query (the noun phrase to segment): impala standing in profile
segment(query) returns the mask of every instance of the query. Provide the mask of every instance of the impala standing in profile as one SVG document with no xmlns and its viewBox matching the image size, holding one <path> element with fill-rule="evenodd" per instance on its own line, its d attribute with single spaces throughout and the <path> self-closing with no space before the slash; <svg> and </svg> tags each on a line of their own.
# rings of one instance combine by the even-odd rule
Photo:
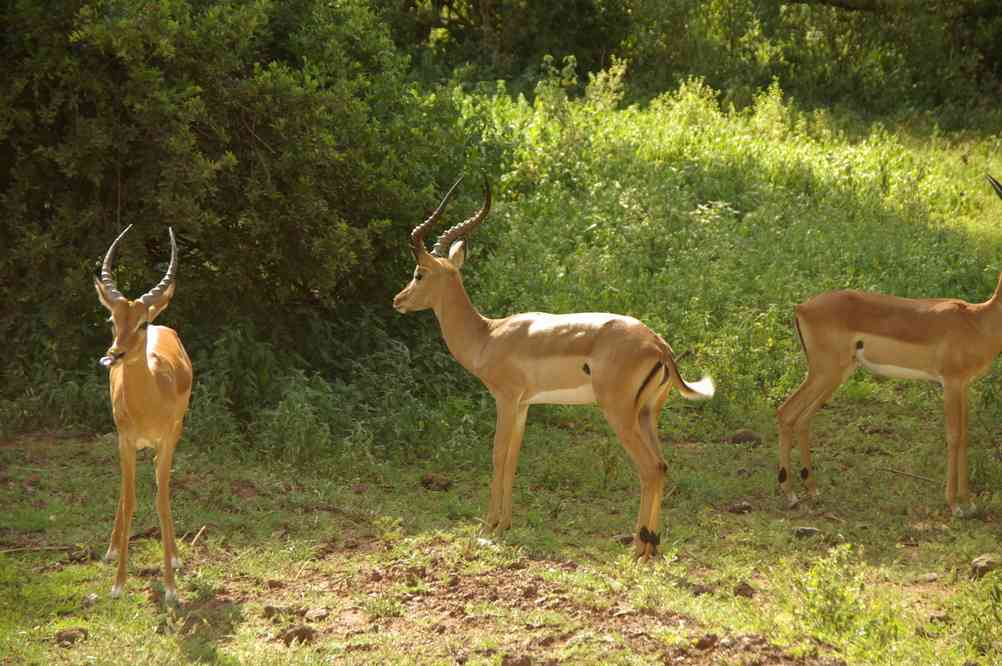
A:
<svg viewBox="0 0 1002 666">
<path fill-rule="evenodd" d="M 1002 348 L 1002 276 L 991 299 L 977 305 L 956 299 L 912 299 L 852 290 L 830 291 L 818 295 L 795 307 L 795 327 L 808 363 L 808 374 L 799 388 L 778 408 L 779 448 L 779 481 L 791 507 L 799 501 L 791 488 L 790 451 L 795 437 L 799 445 L 802 467 L 800 474 L 809 496 L 817 496 L 809 444 L 810 419 L 844 381 L 860 366 L 878 375 L 897 378 L 930 380 L 943 385 L 947 448 L 946 501 L 954 515 L 964 515 L 964 504 L 970 503 L 967 454 L 968 426 L 968 386 L 986 373 Z M 986 176 L 997 194 L 1002 198 L 1002 185 L 990 176 Z"/>
<path fill-rule="evenodd" d="M 658 530 L 667 465 L 661 453 L 657 429 L 658 415 L 673 385 L 688 399 L 712 398 L 715 388 L 710 377 L 688 384 L 679 374 L 670 345 L 635 318 L 607 313 L 562 314 L 522 313 L 499 319 L 484 318 L 472 305 L 459 274 L 465 258 L 465 239 L 485 220 L 491 205 L 489 184 L 485 182 L 485 202 L 474 216 L 442 233 L 430 254 L 426 249 L 423 238 L 441 214 L 460 181 L 456 182 L 429 218 L 411 233 L 412 248 L 417 264 L 412 281 L 394 298 L 394 307 L 402 314 L 432 308 L 438 320 L 445 343 L 458 362 L 481 380 L 496 400 L 496 429 L 493 452 L 493 476 L 485 528 L 501 532 L 510 527 L 512 515 L 512 487 L 528 409 L 531 404 L 598 404 L 637 468 L 641 485 L 641 498 L 634 539 L 636 557 L 654 556 L 659 541 Z"/>
<path fill-rule="evenodd" d="M 177 248 L 173 230 L 169 229 L 171 245 L 171 259 L 166 274 L 158 285 L 137 300 L 129 300 L 117 288 L 111 274 L 116 247 L 131 225 L 113 241 L 105 256 L 100 277 L 94 279 L 99 300 L 110 312 L 114 335 L 113 343 L 99 363 L 109 369 L 111 403 L 118 434 L 119 457 L 121 470 L 121 492 L 106 560 L 118 559 L 117 573 L 111 595 L 116 598 L 122 593 L 126 579 L 130 528 L 135 506 L 135 474 L 137 449 L 151 446 L 155 451 L 157 489 L 156 506 L 159 518 L 164 552 L 164 585 L 166 602 L 177 601 L 173 567 L 181 566 L 176 554 L 174 526 L 171 515 L 169 488 L 173 453 L 182 431 L 183 420 L 188 408 L 193 376 L 191 362 L 175 331 L 167 327 L 152 325 L 153 320 L 166 308 L 174 293 L 177 259 Z"/>
</svg>

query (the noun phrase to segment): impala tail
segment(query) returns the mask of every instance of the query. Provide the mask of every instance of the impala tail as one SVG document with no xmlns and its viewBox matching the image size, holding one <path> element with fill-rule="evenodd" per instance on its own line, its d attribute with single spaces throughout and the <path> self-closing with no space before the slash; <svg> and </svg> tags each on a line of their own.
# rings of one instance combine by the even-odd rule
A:
<svg viewBox="0 0 1002 666">
<path fill-rule="evenodd" d="M 673 355 L 670 351 L 665 357 L 665 364 L 669 374 L 669 380 L 673 386 L 675 386 L 683 397 L 690 400 L 706 400 L 712 398 L 715 393 L 715 383 L 709 375 L 703 376 L 700 380 L 693 382 L 688 382 L 681 376 L 674 359 Z"/>
</svg>

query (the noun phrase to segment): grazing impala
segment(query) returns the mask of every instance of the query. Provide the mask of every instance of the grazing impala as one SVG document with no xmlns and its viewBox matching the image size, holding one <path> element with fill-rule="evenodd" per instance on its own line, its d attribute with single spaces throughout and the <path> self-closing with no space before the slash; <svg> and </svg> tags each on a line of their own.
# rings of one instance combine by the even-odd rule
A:
<svg viewBox="0 0 1002 666">
<path fill-rule="evenodd" d="M 166 308 L 174 293 L 177 258 L 177 248 L 173 230 L 169 229 L 171 245 L 171 259 L 166 274 L 158 285 L 137 300 L 129 300 L 117 288 L 111 274 L 116 246 L 131 228 L 131 224 L 112 243 L 104 259 L 100 278 L 95 278 L 95 286 L 101 303 L 110 311 L 115 340 L 99 364 L 109 369 L 110 389 L 113 414 L 117 428 L 121 474 L 121 492 L 110 544 L 105 560 L 118 559 L 117 575 L 111 594 L 116 598 L 122 593 L 126 579 L 130 528 L 135 505 L 135 474 L 137 449 L 153 447 L 156 453 L 157 507 L 164 551 L 164 585 L 166 602 L 177 601 L 173 567 L 181 566 L 176 554 L 174 527 L 171 515 L 169 487 L 173 453 L 182 431 L 182 422 L 188 407 L 193 378 L 191 362 L 175 331 L 166 327 L 152 325 L 152 321 Z"/>
<path fill-rule="evenodd" d="M 431 308 L 438 319 L 445 343 L 458 362 L 481 380 L 496 400 L 496 429 L 493 452 L 493 474 L 486 528 L 500 532 L 510 527 L 512 515 L 512 487 L 528 409 L 531 404 L 598 404 L 639 471 L 641 498 L 634 542 L 636 557 L 654 556 L 659 541 L 658 528 L 667 466 L 661 453 L 657 430 L 658 415 L 673 385 L 688 399 L 708 399 L 715 393 L 711 378 L 688 384 L 679 374 L 670 345 L 635 318 L 607 313 L 564 314 L 522 313 L 499 319 L 484 318 L 472 305 L 459 274 L 465 258 L 465 239 L 485 220 L 491 205 L 490 185 L 485 180 L 485 201 L 480 210 L 467 220 L 443 232 L 430 253 L 425 249 L 424 236 L 440 216 L 462 177 L 427 220 L 411 232 L 412 248 L 417 264 L 412 281 L 394 298 L 394 306 L 401 314 Z"/>
<path fill-rule="evenodd" d="M 874 293 L 847 290 L 822 293 L 795 307 L 795 327 L 808 363 L 808 374 L 799 388 L 778 408 L 779 446 L 779 481 L 791 507 L 799 501 L 790 484 L 790 451 L 795 436 L 800 447 L 802 467 L 800 474 L 811 497 L 817 495 L 809 445 L 809 426 L 811 418 L 842 382 L 861 366 L 874 373 L 888 377 L 936 381 L 943 386 L 948 457 L 947 462 L 946 500 L 952 513 L 962 516 L 969 497 L 967 453 L 968 425 L 968 385 L 986 373 L 1002 348 L 1002 278 L 988 302 L 973 304 L 956 299 L 910 299 Z M 987 176 L 994 190 L 1002 198 L 1002 184 Z"/>
</svg>

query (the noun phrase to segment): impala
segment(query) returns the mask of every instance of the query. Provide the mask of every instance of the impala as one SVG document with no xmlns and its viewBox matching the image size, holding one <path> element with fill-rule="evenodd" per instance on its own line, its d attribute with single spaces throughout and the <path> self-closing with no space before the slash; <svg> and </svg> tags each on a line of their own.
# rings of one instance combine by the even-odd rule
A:
<svg viewBox="0 0 1002 666">
<path fill-rule="evenodd" d="M 146 447 L 154 448 L 157 488 L 156 507 L 159 517 L 164 553 L 164 585 L 166 602 L 177 601 L 173 568 L 181 566 L 176 554 L 174 526 L 171 515 L 169 488 L 173 453 L 182 431 L 182 423 L 188 407 L 193 378 L 191 362 L 175 331 L 170 328 L 152 325 L 153 320 L 167 307 L 175 290 L 177 248 L 173 230 L 169 229 L 171 245 L 171 259 L 166 274 L 158 285 L 137 300 L 129 300 L 117 288 L 111 274 L 116 247 L 130 229 L 131 224 L 112 243 L 104 259 L 100 277 L 95 279 L 95 286 L 102 305 L 110 311 L 114 337 L 113 343 L 99 363 L 108 369 L 112 410 L 118 432 L 121 490 L 110 545 L 105 558 L 108 562 L 118 558 L 117 574 L 111 595 L 116 598 L 122 593 L 126 579 L 130 528 L 135 506 L 135 475 L 137 450 Z"/>
<path fill-rule="evenodd" d="M 791 489 L 790 452 L 794 436 L 799 444 L 802 467 L 800 474 L 810 497 L 818 495 L 811 463 L 809 428 L 811 418 L 845 380 L 860 366 L 880 376 L 935 381 L 943 386 L 947 448 L 946 500 L 953 515 L 964 515 L 963 505 L 969 502 L 967 450 L 968 428 L 968 385 L 986 373 L 1002 348 L 1002 275 L 991 299 L 977 305 L 956 299 L 912 299 L 852 290 L 824 292 L 795 307 L 795 327 L 809 367 L 804 383 L 778 408 L 779 446 L 779 481 L 791 508 L 799 501 Z M 990 176 L 986 176 L 997 194 L 1002 198 L 1002 185 Z"/>
<path fill-rule="evenodd" d="M 465 239 L 484 221 L 491 207 L 490 185 L 485 181 L 484 205 L 472 217 L 442 233 L 429 254 L 423 238 L 442 213 L 462 178 L 458 179 L 428 219 L 411 232 L 411 245 L 417 264 L 411 281 L 394 299 L 394 308 L 402 313 L 433 309 L 446 344 L 456 361 L 481 380 L 496 401 L 496 428 L 493 451 L 493 474 L 485 529 L 500 533 L 510 527 L 512 515 L 512 488 L 529 405 L 536 404 L 598 404 L 637 468 L 641 486 L 641 498 L 633 544 L 636 557 L 653 557 L 660 539 L 658 529 L 667 466 L 661 453 L 657 430 L 658 415 L 673 385 L 688 399 L 712 398 L 715 388 L 709 376 L 690 384 L 680 376 L 670 345 L 635 318 L 607 313 L 552 314 L 529 312 L 500 319 L 484 318 L 472 305 L 459 275 L 465 258 Z"/>
</svg>

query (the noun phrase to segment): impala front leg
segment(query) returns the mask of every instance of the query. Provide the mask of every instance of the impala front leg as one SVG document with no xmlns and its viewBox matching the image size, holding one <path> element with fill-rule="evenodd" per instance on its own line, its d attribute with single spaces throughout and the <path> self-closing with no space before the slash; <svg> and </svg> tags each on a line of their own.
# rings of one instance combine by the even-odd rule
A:
<svg viewBox="0 0 1002 666">
<path fill-rule="evenodd" d="M 485 525 L 488 532 L 495 531 L 499 533 L 509 528 L 511 523 L 511 498 L 512 486 L 527 413 L 527 406 L 520 405 L 519 399 L 506 396 L 496 396 L 496 407 L 497 415 L 493 454 L 493 477 L 491 485 L 489 509 Z"/>
<path fill-rule="evenodd" d="M 953 515 L 960 517 L 964 515 L 964 505 L 969 502 L 969 494 L 967 468 L 967 422 L 968 410 L 966 385 L 956 385 L 946 384 L 944 388 L 944 399 L 946 434 L 948 452 L 947 469 L 946 500 Z"/>
<path fill-rule="evenodd" d="M 116 578 L 110 595 L 114 598 L 119 597 L 123 592 L 127 574 L 129 538 L 135 505 L 135 485 L 136 451 L 131 442 L 126 441 L 124 437 L 120 437 L 119 452 L 121 475 L 121 499 L 112 538 L 118 541 L 113 541 L 112 548 L 117 548 L 117 554 L 118 560 Z"/>
</svg>

